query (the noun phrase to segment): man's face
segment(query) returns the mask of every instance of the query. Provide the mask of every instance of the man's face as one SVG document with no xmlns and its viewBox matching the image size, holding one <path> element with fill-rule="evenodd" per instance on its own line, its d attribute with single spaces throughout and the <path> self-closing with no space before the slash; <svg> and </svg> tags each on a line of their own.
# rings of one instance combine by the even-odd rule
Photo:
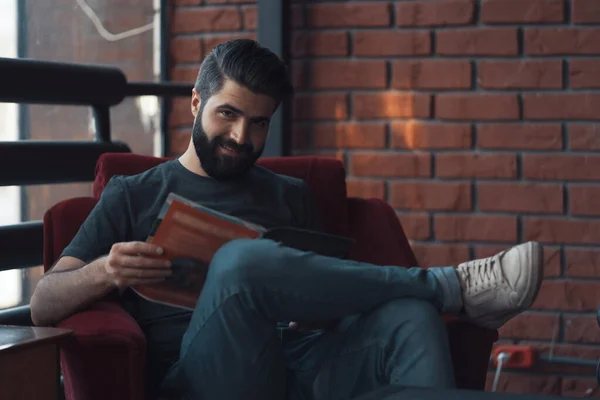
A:
<svg viewBox="0 0 600 400">
<path fill-rule="evenodd" d="M 269 96 L 255 93 L 231 80 L 226 80 L 221 91 L 214 94 L 206 101 L 201 100 L 195 90 L 192 100 L 192 111 L 195 117 L 194 125 L 192 133 L 192 141 L 203 170 L 211 177 L 218 179 L 233 179 L 242 175 L 253 166 L 262 153 L 267 136 L 270 119 L 275 110 L 276 102 Z"/>
</svg>

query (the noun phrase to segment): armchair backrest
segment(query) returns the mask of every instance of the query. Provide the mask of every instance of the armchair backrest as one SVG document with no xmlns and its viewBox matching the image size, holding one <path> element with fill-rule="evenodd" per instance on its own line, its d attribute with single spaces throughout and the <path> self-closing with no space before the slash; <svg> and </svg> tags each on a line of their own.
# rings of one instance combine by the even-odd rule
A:
<svg viewBox="0 0 600 400">
<path fill-rule="evenodd" d="M 324 227 L 328 232 L 343 235 L 348 234 L 348 216 L 345 171 L 343 164 L 338 160 L 330 158 L 307 156 L 297 156 L 293 157 L 263 158 L 259 160 L 258 164 L 277 173 L 302 179 L 310 186 L 315 195 L 318 208 L 324 223 Z M 96 177 L 93 188 L 93 197 L 98 198 L 111 177 L 115 175 L 133 175 L 141 173 L 157 165 L 170 159 L 127 153 L 106 153 L 99 158 L 96 168 Z"/>
</svg>

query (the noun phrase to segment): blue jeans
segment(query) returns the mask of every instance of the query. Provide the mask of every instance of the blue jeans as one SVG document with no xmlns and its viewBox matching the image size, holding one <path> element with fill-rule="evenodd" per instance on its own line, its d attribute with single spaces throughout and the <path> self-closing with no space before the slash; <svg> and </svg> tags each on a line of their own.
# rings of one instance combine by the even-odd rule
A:
<svg viewBox="0 0 600 400">
<path fill-rule="evenodd" d="M 445 328 L 439 310 L 456 311 L 462 306 L 458 278 L 452 267 L 426 269 L 375 265 L 326 257 L 285 247 L 271 241 L 240 239 L 225 244 L 213 257 L 205 285 L 181 344 L 180 358 L 165 380 L 164 387 L 176 387 L 183 398 L 197 400 L 227 399 L 264 400 L 304 399 L 331 400 L 353 397 L 387 384 L 449 388 L 454 387 L 454 378 Z M 282 322 L 296 321 L 321 323 L 339 319 L 339 324 L 333 329 L 302 332 L 279 328 Z"/>
</svg>

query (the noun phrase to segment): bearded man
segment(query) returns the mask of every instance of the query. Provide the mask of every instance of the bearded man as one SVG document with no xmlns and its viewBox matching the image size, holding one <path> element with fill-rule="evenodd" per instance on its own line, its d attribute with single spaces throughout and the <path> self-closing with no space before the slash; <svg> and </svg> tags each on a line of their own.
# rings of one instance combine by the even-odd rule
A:
<svg viewBox="0 0 600 400">
<path fill-rule="evenodd" d="M 31 300 L 32 319 L 38 326 L 55 323 L 109 295 L 117 295 L 126 310 L 136 319 L 146 336 L 148 380 L 152 391 L 175 398 L 220 400 L 347 399 L 388 384 L 445 388 L 453 388 L 454 380 L 447 338 L 440 312 L 460 314 L 483 326 L 497 328 L 532 304 L 542 277 L 542 250 L 540 244 L 528 242 L 486 259 L 467 261 L 459 265 L 426 269 L 405 266 L 380 266 L 328 257 L 292 249 L 265 239 L 231 241 L 219 249 L 211 263 L 204 288 L 193 312 L 145 301 L 128 287 L 159 282 L 171 275 L 171 265 L 152 256 L 163 251 L 145 241 L 168 194 L 172 192 L 219 211 L 268 227 L 287 226 L 321 231 L 312 193 L 305 182 L 272 172 L 255 164 L 265 145 L 272 116 L 283 99 L 293 94 L 287 67 L 275 54 L 251 40 L 234 40 L 218 46 L 203 60 L 192 95 L 190 108 L 195 122 L 189 147 L 181 157 L 165 162 L 137 176 L 115 176 L 109 181 L 99 201 L 53 268 L 40 281 Z M 334 328 L 299 329 L 306 322 L 340 320 Z"/>
</svg>

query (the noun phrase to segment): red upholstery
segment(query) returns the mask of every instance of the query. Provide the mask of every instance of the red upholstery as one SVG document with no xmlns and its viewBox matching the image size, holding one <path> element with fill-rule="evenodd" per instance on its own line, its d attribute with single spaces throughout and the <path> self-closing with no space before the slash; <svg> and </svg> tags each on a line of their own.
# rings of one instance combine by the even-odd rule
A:
<svg viewBox="0 0 600 400">
<path fill-rule="evenodd" d="M 73 328 L 76 333 L 75 338 L 65 348 L 61 356 L 67 399 L 115 399 L 140 400 L 146 398 L 143 381 L 143 367 L 145 360 L 145 338 L 138 325 L 116 302 L 104 301 L 61 322 L 59 326 Z M 337 160 L 312 157 L 287 157 L 261 160 L 260 164 L 276 172 L 304 179 L 313 190 L 328 232 L 349 235 L 357 240 L 350 258 L 382 265 L 417 266 L 417 261 L 392 208 L 381 200 L 346 198 L 345 172 L 342 164 Z M 152 157 L 129 154 L 105 154 L 98 161 L 94 186 L 94 198 L 80 198 L 65 200 L 48 210 L 44 218 L 44 265 L 46 270 L 52 265 L 75 233 L 95 203 L 104 186 L 113 175 L 130 175 L 142 172 L 166 160 Z M 492 345 L 497 339 L 497 332 L 483 329 L 457 319 L 447 319 L 448 329 L 458 388 L 483 389 Z"/>
</svg>

